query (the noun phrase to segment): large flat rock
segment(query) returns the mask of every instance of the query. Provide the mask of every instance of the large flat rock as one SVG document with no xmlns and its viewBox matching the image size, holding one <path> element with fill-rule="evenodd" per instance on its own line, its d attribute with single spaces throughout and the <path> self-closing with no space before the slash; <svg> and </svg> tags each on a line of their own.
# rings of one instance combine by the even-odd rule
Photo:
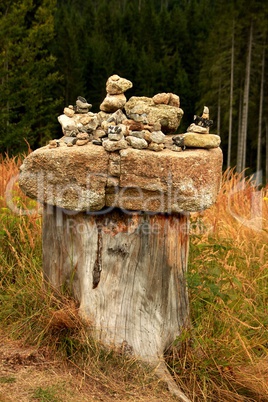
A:
<svg viewBox="0 0 268 402">
<path fill-rule="evenodd" d="M 61 143 L 61 147 L 53 148 L 43 147 L 33 152 L 25 159 L 21 169 L 19 184 L 23 191 L 29 196 L 36 199 L 40 202 L 49 204 L 73 211 L 100 211 L 114 207 L 118 207 L 125 210 L 136 211 L 167 212 L 167 213 L 200 211 L 209 207 L 215 202 L 221 182 L 222 166 L 222 152 L 220 148 L 208 149 L 187 149 L 183 152 L 174 152 L 168 149 L 158 152 L 129 148 L 115 152 L 107 152 L 103 147 L 94 145 L 90 143 L 81 147 L 77 146 L 69 147 Z"/>
</svg>

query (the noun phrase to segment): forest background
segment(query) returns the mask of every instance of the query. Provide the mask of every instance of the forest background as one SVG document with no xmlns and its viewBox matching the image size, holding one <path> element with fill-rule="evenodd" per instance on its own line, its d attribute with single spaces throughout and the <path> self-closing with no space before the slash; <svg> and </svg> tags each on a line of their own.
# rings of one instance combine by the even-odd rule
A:
<svg viewBox="0 0 268 402">
<path fill-rule="evenodd" d="M 268 181 L 268 135 L 267 56 L 268 1 L 259 0 L 215 0 L 83 0 L 2 0 L 0 6 L 0 153 L 12 155 L 25 152 L 29 144 L 34 149 L 47 143 L 49 139 L 60 138 L 62 134 L 57 118 L 68 104 L 74 104 L 78 95 L 83 96 L 93 105 L 92 112 L 98 112 L 100 104 L 106 95 L 105 84 L 108 77 L 115 73 L 133 82 L 133 88 L 127 92 L 128 99 L 132 96 L 152 96 L 160 92 L 173 92 L 180 96 L 184 117 L 178 132 L 184 132 L 192 121 L 194 114 L 201 114 L 205 104 L 210 110 L 210 118 L 215 121 L 211 132 L 221 135 L 224 158 L 224 167 L 235 167 L 239 173 L 247 167 L 246 174 L 255 174 L 258 184 Z"/>
</svg>

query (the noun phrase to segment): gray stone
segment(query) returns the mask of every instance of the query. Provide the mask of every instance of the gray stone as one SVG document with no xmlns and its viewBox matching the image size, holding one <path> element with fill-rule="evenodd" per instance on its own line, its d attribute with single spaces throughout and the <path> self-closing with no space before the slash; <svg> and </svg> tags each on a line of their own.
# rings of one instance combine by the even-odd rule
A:
<svg viewBox="0 0 268 402">
<path fill-rule="evenodd" d="M 64 143 L 68 144 L 66 145 L 70 144 L 74 145 L 76 142 L 77 141 L 76 137 L 68 136 L 64 136 L 63 139 Z"/>
<path fill-rule="evenodd" d="M 138 97 L 132 96 L 125 105 L 125 109 L 128 117 L 136 121 L 140 121 L 146 124 L 154 125 L 156 123 L 160 123 L 161 129 L 164 133 L 175 132 L 180 124 L 181 119 L 183 115 L 183 110 L 177 107 L 164 104 L 155 104 L 152 98 L 144 97 Z"/>
<path fill-rule="evenodd" d="M 88 132 L 87 128 L 80 123 L 78 123 L 78 129 L 79 133 L 87 133 Z"/>
<path fill-rule="evenodd" d="M 100 126 L 103 121 L 107 121 L 111 115 L 112 114 L 102 111 L 101 111 L 96 114 L 96 115 L 99 121 L 99 124 Z"/>
<path fill-rule="evenodd" d="M 88 131 L 92 131 L 96 130 L 99 125 L 99 122 L 97 117 L 93 117 L 95 118 L 91 118 L 91 119 L 85 126 L 85 127 Z"/>
<path fill-rule="evenodd" d="M 80 96 L 79 95 L 76 101 L 76 111 L 79 113 L 86 113 L 91 109 L 92 105 L 87 102 L 86 99 Z"/>
<path fill-rule="evenodd" d="M 80 108 L 77 106 L 76 105 L 75 112 L 75 113 L 80 114 L 85 114 L 89 112 L 89 108 Z"/>
<path fill-rule="evenodd" d="M 92 142 L 92 144 L 100 146 L 102 146 L 102 140 L 93 139 Z"/>
<path fill-rule="evenodd" d="M 209 131 L 208 128 L 197 125 L 193 123 L 187 128 L 187 132 L 197 133 L 204 134 L 208 134 Z"/>
<path fill-rule="evenodd" d="M 174 144 L 168 148 L 175 152 L 181 152 L 182 151 L 182 147 L 178 146 L 175 144 Z"/>
<path fill-rule="evenodd" d="M 209 110 L 207 106 L 204 106 L 203 112 L 202 116 L 199 116 L 195 115 L 193 121 L 194 125 L 191 125 L 187 130 L 187 131 L 196 132 L 201 132 L 197 130 L 195 126 L 206 128 L 206 132 L 209 133 L 210 127 L 212 127 L 213 123 L 213 120 L 210 120 L 209 117 Z"/>
<path fill-rule="evenodd" d="M 115 126 L 113 125 L 108 127 L 108 136 L 109 140 L 116 141 L 117 141 L 121 140 L 124 136 L 122 132 L 122 130 L 121 126 L 117 125 Z"/>
<path fill-rule="evenodd" d="M 116 125 L 117 125 L 123 122 L 126 118 L 126 116 L 121 109 L 118 109 L 118 110 L 110 115 L 106 120 L 109 122 L 110 122 L 114 121 Z"/>
<path fill-rule="evenodd" d="M 184 134 L 181 134 L 174 136 L 172 139 L 175 145 L 180 147 L 184 147 Z"/>
<path fill-rule="evenodd" d="M 165 134 L 164 134 L 160 131 L 155 131 L 151 133 L 151 140 L 156 143 L 160 144 L 164 142 L 165 138 Z"/>
<path fill-rule="evenodd" d="M 128 136 L 127 135 L 126 140 L 133 148 L 138 149 L 144 149 L 148 147 L 148 144 L 145 139 L 139 138 L 132 136 Z"/>
<path fill-rule="evenodd" d="M 122 139 L 124 137 L 122 132 L 120 131 L 121 132 L 109 133 L 108 132 L 108 136 L 109 140 L 114 141 L 118 141 Z"/>
<path fill-rule="evenodd" d="M 122 139 L 118 141 L 112 141 L 108 139 L 106 140 L 104 140 L 102 144 L 103 144 L 104 149 L 109 152 L 117 151 L 122 149 L 126 149 L 128 146 L 128 144 L 126 140 L 124 139 Z"/>
<path fill-rule="evenodd" d="M 64 114 L 58 116 L 58 120 L 62 127 L 63 132 L 68 131 L 72 131 L 77 129 L 77 125 L 75 121 L 71 118 Z"/>
<path fill-rule="evenodd" d="M 130 135 L 137 138 L 144 139 L 145 132 L 143 131 L 145 130 L 140 130 L 142 131 L 132 131 L 131 130 Z"/>
<path fill-rule="evenodd" d="M 76 137 L 76 136 L 78 133 L 79 132 L 78 129 L 73 129 L 75 130 L 64 130 L 64 135 L 68 137 Z"/>
</svg>

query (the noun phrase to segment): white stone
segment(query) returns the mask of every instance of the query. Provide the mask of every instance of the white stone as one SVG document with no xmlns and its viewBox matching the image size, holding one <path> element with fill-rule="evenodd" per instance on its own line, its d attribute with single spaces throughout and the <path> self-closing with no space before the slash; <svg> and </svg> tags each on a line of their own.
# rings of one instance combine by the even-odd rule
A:
<svg viewBox="0 0 268 402">
<path fill-rule="evenodd" d="M 193 123 L 187 128 L 187 132 L 197 133 L 202 134 L 208 134 L 208 129 L 205 127 L 200 126 Z"/>
<path fill-rule="evenodd" d="M 73 109 L 69 107 L 67 108 L 66 106 L 64 109 L 64 114 L 69 117 L 73 117 L 74 113 L 75 113 Z"/>
<path fill-rule="evenodd" d="M 108 136 L 109 140 L 114 141 L 118 141 L 122 139 L 124 137 L 122 132 L 121 131 L 118 133 L 109 133 Z"/>
<path fill-rule="evenodd" d="M 59 116 L 58 115 L 58 120 L 61 125 L 63 130 L 66 130 L 71 131 L 76 129 L 77 127 L 77 125 L 75 121 L 71 118 L 64 114 L 63 114 Z"/>
</svg>

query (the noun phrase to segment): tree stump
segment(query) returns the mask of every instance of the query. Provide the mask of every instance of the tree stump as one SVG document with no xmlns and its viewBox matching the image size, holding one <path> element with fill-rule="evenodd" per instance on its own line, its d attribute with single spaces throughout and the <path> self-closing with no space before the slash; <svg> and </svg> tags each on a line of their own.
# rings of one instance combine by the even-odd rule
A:
<svg viewBox="0 0 268 402">
<path fill-rule="evenodd" d="M 94 324 L 96 338 L 107 344 L 125 349 L 146 361 L 158 360 L 166 349 L 189 323 L 189 307 L 185 275 L 187 267 L 188 249 L 188 214 L 127 214 L 116 208 L 107 214 L 91 215 L 82 212 L 74 216 L 66 214 L 57 208 L 46 208 L 43 217 L 43 267 L 46 278 L 56 286 L 68 286 L 79 301 L 81 313 Z"/>
<path fill-rule="evenodd" d="M 189 213 L 210 207 L 215 202 L 221 180 L 222 156 L 221 148 L 207 149 L 188 149 L 183 152 L 173 152 L 168 149 L 158 152 L 130 148 L 115 152 L 108 152 L 103 148 L 89 143 L 82 147 L 68 147 L 63 145 L 56 148 L 43 147 L 30 154 L 21 166 L 20 185 L 26 194 L 44 204 L 43 225 L 43 268 L 46 279 L 56 287 L 67 286 L 80 304 L 80 313 L 93 325 L 95 337 L 106 345 L 118 348 L 150 363 L 159 361 L 166 350 L 189 323 L 189 305 L 186 282 L 189 236 Z M 181 395 L 181 400 L 189 400 Z"/>
</svg>

